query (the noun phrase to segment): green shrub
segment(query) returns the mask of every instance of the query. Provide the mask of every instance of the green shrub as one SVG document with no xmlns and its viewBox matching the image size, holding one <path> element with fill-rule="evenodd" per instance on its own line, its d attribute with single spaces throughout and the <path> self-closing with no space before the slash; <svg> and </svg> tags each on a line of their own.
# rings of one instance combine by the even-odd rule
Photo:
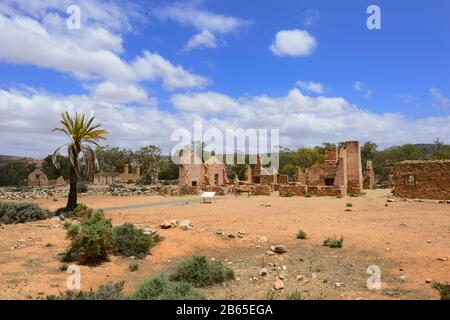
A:
<svg viewBox="0 0 450 320">
<path fill-rule="evenodd" d="M 67 218 L 76 218 L 87 219 L 93 213 L 93 209 L 87 207 L 86 205 L 82 204 L 78 204 L 75 210 L 71 211 L 68 211 L 66 207 L 60 208 L 55 211 L 55 215 L 58 216 L 62 215 Z"/>
<path fill-rule="evenodd" d="M 303 240 L 307 239 L 307 235 L 305 231 L 303 230 L 299 230 L 297 233 L 297 239 L 301 239 Z"/>
<path fill-rule="evenodd" d="M 167 279 L 167 277 L 163 274 L 152 277 L 140 285 L 134 293 L 130 297 L 131 299 L 136 300 L 205 300 L 205 297 L 196 291 L 190 284 L 183 282 L 173 282 Z"/>
<path fill-rule="evenodd" d="M 333 238 L 328 238 L 325 240 L 324 241 L 323 245 L 332 248 L 341 248 L 344 240 L 342 236 L 341 237 L 340 239 L 339 239 L 335 237 Z"/>
<path fill-rule="evenodd" d="M 293 197 L 293 193 L 291 192 L 285 192 L 283 195 L 283 197 Z"/>
<path fill-rule="evenodd" d="M 450 300 L 450 284 L 448 283 L 434 283 L 433 286 L 433 288 L 437 290 L 440 294 L 441 298 L 441 300 Z"/>
<path fill-rule="evenodd" d="M 111 250 L 112 246 L 112 228 L 111 219 L 105 218 L 103 211 L 99 210 L 93 212 L 91 216 L 83 221 L 79 224 L 73 224 L 67 223 L 63 226 L 67 229 L 67 237 L 71 242 L 70 246 L 64 256 L 62 261 L 67 261 L 76 260 L 83 264 L 90 264 L 99 262 L 107 259 L 108 254 Z"/>
<path fill-rule="evenodd" d="M 30 222 L 34 221 L 43 220 L 50 218 L 53 216 L 51 212 L 38 206 L 38 205 L 31 203 L 0 202 L 0 223 L 6 224 L 10 224 Z"/>
<path fill-rule="evenodd" d="M 133 224 L 125 223 L 124 225 L 118 226 L 113 229 L 112 244 L 113 242 L 113 252 L 115 255 L 130 256 L 135 256 L 141 258 L 147 256 L 149 251 L 150 247 L 154 245 L 153 237 L 145 234 L 143 230 L 136 228 Z"/>
<path fill-rule="evenodd" d="M 139 265 L 135 263 L 134 264 L 130 264 L 129 266 L 129 270 L 132 272 L 137 271 L 139 269 Z"/>
<path fill-rule="evenodd" d="M 123 300 L 126 298 L 123 294 L 124 282 L 121 282 L 113 284 L 110 283 L 101 285 L 97 291 L 67 291 L 58 295 L 47 296 L 47 300 Z"/>
<path fill-rule="evenodd" d="M 308 193 L 305 194 L 306 199 L 307 198 L 311 198 L 312 196 L 312 194 L 308 192 Z"/>
<path fill-rule="evenodd" d="M 59 267 L 59 270 L 64 272 L 68 270 L 68 265 L 66 263 L 62 263 Z"/>
<path fill-rule="evenodd" d="M 206 256 L 195 256 L 190 259 L 179 264 L 174 273 L 170 276 L 170 280 L 175 281 L 182 281 L 187 282 L 197 287 L 202 287 L 212 285 L 234 279 L 234 271 L 224 266 L 221 262 L 212 262 L 208 260 Z"/>
<path fill-rule="evenodd" d="M 288 295 L 287 300 L 303 300 L 302 296 L 301 295 L 300 291 L 296 290 L 295 291 Z"/>
<path fill-rule="evenodd" d="M 77 187 L 77 192 L 80 193 L 85 193 L 89 191 L 89 188 L 87 182 L 83 180 L 79 181 L 78 180 Z"/>
<path fill-rule="evenodd" d="M 348 207 L 353 207 L 353 204 L 352 203 L 348 203 L 347 202 L 346 207 L 350 208 Z"/>
</svg>

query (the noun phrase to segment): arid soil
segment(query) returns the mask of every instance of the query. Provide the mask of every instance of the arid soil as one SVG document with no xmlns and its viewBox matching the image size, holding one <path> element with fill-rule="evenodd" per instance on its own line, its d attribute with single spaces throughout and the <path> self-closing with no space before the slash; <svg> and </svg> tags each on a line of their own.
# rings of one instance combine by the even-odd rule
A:
<svg viewBox="0 0 450 320">
<path fill-rule="evenodd" d="M 271 196 L 235 197 L 231 195 L 216 198 L 212 204 L 203 204 L 198 196 L 172 197 L 152 196 L 130 197 L 95 196 L 80 198 L 80 202 L 94 208 L 108 208 L 105 213 L 113 219 L 113 225 L 128 222 L 156 229 L 166 239 L 151 250 L 151 255 L 141 260 L 111 256 L 110 261 L 94 267 L 81 266 L 81 289 L 88 290 L 106 282 L 125 281 L 126 292 L 130 292 L 144 279 L 159 272 L 173 269 L 178 262 L 193 255 L 205 255 L 223 262 L 235 271 L 237 279 L 228 283 L 201 290 L 209 299 L 262 299 L 271 298 L 286 299 L 287 295 L 298 289 L 304 299 L 438 299 L 439 295 L 427 281 L 450 281 L 450 204 L 433 202 L 401 201 L 386 203 L 390 190 L 375 190 L 357 198 L 306 198 L 300 197 L 282 198 L 275 194 Z M 68 246 L 63 227 L 56 219 L 19 225 L 7 225 L 0 227 L 0 299 L 37 299 L 66 290 L 67 273 L 60 270 L 59 254 Z M 366 271 L 370 265 L 378 265 L 381 271 L 382 289 L 372 291 L 367 288 L 366 282 L 369 276 Z M 190 220 L 195 228 L 187 231 L 176 228 L 161 230 L 158 225 L 169 219 Z M 343 235 L 344 239 L 343 249 L 332 249 L 321 246 L 326 237 Z M 50 200 L 35 200 L 45 208 L 54 209 L 64 206 L 66 199 Z M 270 257 L 266 252 L 271 245 L 284 244 L 288 252 Z M 273 290 L 274 282 L 279 275 L 284 276 L 284 290 Z M 307 232 L 308 240 L 298 240 L 295 235 L 300 228 Z M 226 234 L 244 230 L 244 237 L 228 238 Z M 262 277 L 258 275 L 261 267 L 268 267 L 269 275 Z M 137 263 L 140 269 L 133 273 L 128 268 L 131 263 Z M 262 242 L 259 237 L 267 237 L 268 242 Z M 217 234 L 222 230 L 225 235 Z"/>
</svg>

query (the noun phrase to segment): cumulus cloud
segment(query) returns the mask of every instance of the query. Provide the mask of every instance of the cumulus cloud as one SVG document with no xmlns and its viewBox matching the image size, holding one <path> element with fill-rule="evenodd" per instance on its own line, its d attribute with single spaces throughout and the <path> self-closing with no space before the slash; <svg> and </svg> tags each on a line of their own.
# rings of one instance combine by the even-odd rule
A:
<svg viewBox="0 0 450 320">
<path fill-rule="evenodd" d="M 296 29 L 292 30 L 284 30 L 280 31 L 276 34 L 275 39 L 271 45 L 270 49 L 275 55 L 280 56 L 308 56 L 313 52 L 317 45 L 316 39 L 306 31 Z"/>
<path fill-rule="evenodd" d="M 145 90 L 137 85 L 124 83 L 116 83 L 107 81 L 101 83 L 97 86 L 95 88 L 92 93 L 93 98 L 104 102 L 117 103 L 121 104 L 126 103 L 133 103 L 131 102 L 143 103 L 148 102 L 148 96 Z"/>
<path fill-rule="evenodd" d="M 200 47 L 209 48 L 217 48 L 218 46 L 218 42 L 215 36 L 210 31 L 206 30 L 205 30 L 200 33 L 193 36 L 188 42 L 186 46 L 186 50 L 189 51 L 195 48 L 202 48 Z"/>
<path fill-rule="evenodd" d="M 60 16 L 53 14 L 45 16 L 51 18 L 51 23 L 47 18 L 46 23 L 26 16 L 10 16 L 0 13 L 0 60 L 20 64 L 27 64 L 71 74 L 78 79 L 86 81 L 101 79 L 116 82 L 133 82 L 161 80 L 167 88 L 189 88 L 205 86 L 209 81 L 205 78 L 194 74 L 180 66 L 175 65 L 156 53 L 144 52 L 142 56 L 136 58 L 131 64 L 121 58 L 118 54 L 123 51 L 121 36 L 113 33 L 101 27 L 91 27 L 87 25 L 75 32 L 70 32 L 62 26 L 65 22 Z M 30 48 L 28 51 L 23 48 Z"/>
<path fill-rule="evenodd" d="M 155 107 L 131 106 L 118 103 L 108 103 L 89 96 L 81 95 L 62 96 L 34 90 L 0 90 L 0 135 L 7 138 L 0 139 L 0 150 L 12 154 L 42 157 L 49 153 L 59 144 L 65 140 L 61 137 L 49 131 L 58 124 L 59 116 L 63 111 L 93 113 L 101 124 L 110 131 L 108 143 L 122 147 L 136 148 L 146 144 L 161 144 L 167 153 L 177 143 L 169 140 L 174 129 L 185 128 L 192 131 L 194 120 L 203 120 L 204 128 L 216 127 L 220 130 L 233 129 L 280 129 L 281 144 L 286 147 L 313 146 L 325 141 L 362 140 L 371 140 L 382 146 L 412 142 L 429 142 L 430 137 L 438 136 L 450 142 L 449 116 L 429 117 L 417 119 L 411 119 L 401 114 L 395 113 L 378 114 L 363 109 L 350 103 L 341 97 L 311 97 L 294 88 L 287 95 L 276 97 L 266 95 L 237 97 L 231 97 L 215 92 L 206 92 L 194 94 L 174 94 L 171 99 L 176 111 L 168 112 Z"/>
<path fill-rule="evenodd" d="M 325 90 L 324 86 L 320 83 L 311 81 L 307 82 L 301 81 L 297 81 L 296 86 L 304 90 L 318 94 L 322 94 L 326 91 Z"/>
</svg>

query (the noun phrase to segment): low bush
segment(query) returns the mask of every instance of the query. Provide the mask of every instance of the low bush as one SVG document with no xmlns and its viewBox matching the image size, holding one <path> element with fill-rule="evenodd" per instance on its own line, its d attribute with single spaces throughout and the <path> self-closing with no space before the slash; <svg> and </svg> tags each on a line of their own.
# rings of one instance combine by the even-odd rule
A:
<svg viewBox="0 0 450 320">
<path fill-rule="evenodd" d="M 293 193 L 291 192 L 287 192 L 283 194 L 283 197 L 293 197 Z"/>
<path fill-rule="evenodd" d="M 450 300 L 450 284 L 448 283 L 434 283 L 433 286 L 433 288 L 437 290 L 440 294 L 441 298 L 441 300 Z"/>
<path fill-rule="evenodd" d="M 130 264 L 129 266 L 129 270 L 132 272 L 137 271 L 139 269 L 139 265 L 135 263 L 134 264 Z"/>
<path fill-rule="evenodd" d="M 301 295 L 300 291 L 296 290 L 295 291 L 288 295 L 287 300 L 303 300 L 302 296 Z"/>
<path fill-rule="evenodd" d="M 130 299 L 137 300 L 205 300 L 204 296 L 196 291 L 191 285 L 185 282 L 173 282 L 168 279 L 164 274 L 160 274 L 149 279 L 140 285 L 137 289 L 130 297 Z"/>
<path fill-rule="evenodd" d="M 124 282 L 120 282 L 114 284 L 110 283 L 101 285 L 97 291 L 67 291 L 58 295 L 53 295 L 47 296 L 47 300 L 123 300 L 126 298 L 123 294 Z"/>
<path fill-rule="evenodd" d="M 170 275 L 170 280 L 187 282 L 197 287 L 202 287 L 212 285 L 234 279 L 234 271 L 224 266 L 221 262 L 212 262 L 208 260 L 206 256 L 195 256 L 190 259 L 179 264 L 174 273 Z"/>
<path fill-rule="evenodd" d="M 325 240 L 324 241 L 323 245 L 328 247 L 331 248 L 341 248 L 344 240 L 342 236 L 338 239 L 337 237 L 332 238 L 328 238 Z"/>
<path fill-rule="evenodd" d="M 149 250 L 155 243 L 152 237 L 145 234 L 143 230 L 137 228 L 132 224 L 126 223 L 120 226 L 114 227 L 112 236 L 113 252 L 115 255 L 130 256 L 134 256 L 140 258 L 147 256 Z"/>
<path fill-rule="evenodd" d="M 346 207 L 351 208 L 349 207 L 353 207 L 353 204 L 352 203 L 348 203 L 347 202 Z"/>
<path fill-rule="evenodd" d="M 93 209 L 87 207 L 86 205 L 82 204 L 78 204 L 75 210 L 71 211 L 67 210 L 68 209 L 64 207 L 56 210 L 55 213 L 56 216 L 60 216 L 62 215 L 67 218 L 76 218 L 87 219 L 93 213 Z"/>
<path fill-rule="evenodd" d="M 93 212 L 91 216 L 84 220 L 79 224 L 66 223 L 64 226 L 67 231 L 67 239 L 71 240 L 71 243 L 63 258 L 64 262 L 75 260 L 83 264 L 92 264 L 106 260 L 108 255 L 112 248 L 112 228 L 111 219 L 107 219 L 104 215 L 103 211 L 98 210 Z"/>
<path fill-rule="evenodd" d="M 31 203 L 0 202 L 0 224 L 13 224 L 29 222 L 48 219 L 54 215 L 51 212 L 38 206 L 38 205 Z"/>
<path fill-rule="evenodd" d="M 305 231 L 303 230 L 299 230 L 297 233 L 297 239 L 301 239 L 303 240 L 307 239 L 307 235 Z"/>
<path fill-rule="evenodd" d="M 77 192 L 80 193 L 87 193 L 89 190 L 88 183 L 86 181 L 82 180 L 80 181 L 78 181 L 77 186 Z"/>
</svg>

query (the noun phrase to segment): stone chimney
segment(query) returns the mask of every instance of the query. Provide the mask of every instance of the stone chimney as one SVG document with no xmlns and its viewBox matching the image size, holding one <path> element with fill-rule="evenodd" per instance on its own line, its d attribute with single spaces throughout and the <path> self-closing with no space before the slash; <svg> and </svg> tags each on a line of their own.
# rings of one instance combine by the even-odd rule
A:
<svg viewBox="0 0 450 320">
<path fill-rule="evenodd" d="M 136 163 L 135 166 L 136 174 L 137 178 L 140 178 L 141 174 L 141 165 L 140 163 Z"/>
<path fill-rule="evenodd" d="M 129 174 L 129 166 L 130 165 L 126 164 L 124 166 L 123 172 L 124 170 L 124 174 Z"/>
</svg>

